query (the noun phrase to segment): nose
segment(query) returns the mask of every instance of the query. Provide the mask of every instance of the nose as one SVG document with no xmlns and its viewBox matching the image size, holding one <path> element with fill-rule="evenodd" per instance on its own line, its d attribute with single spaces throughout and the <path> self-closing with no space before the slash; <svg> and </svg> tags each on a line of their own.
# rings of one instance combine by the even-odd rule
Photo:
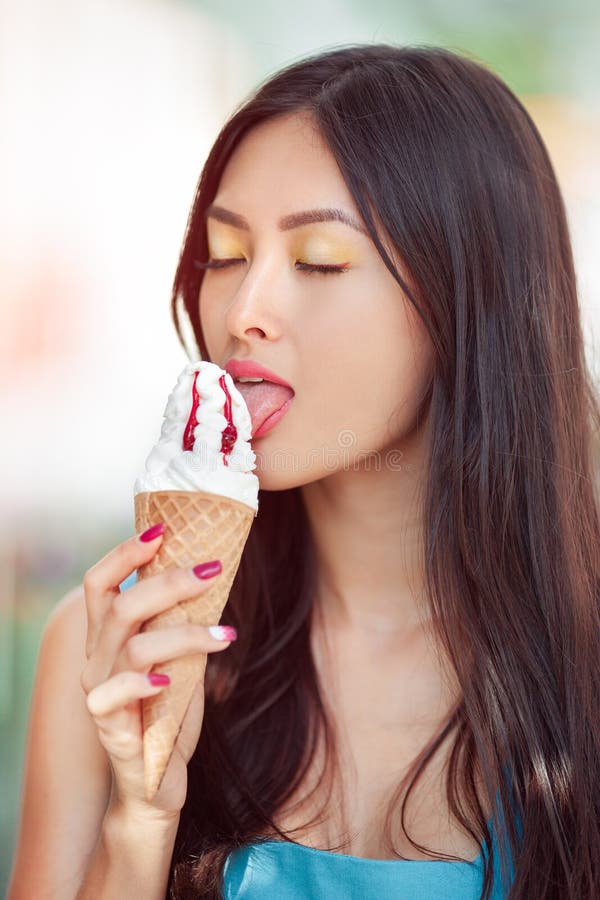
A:
<svg viewBox="0 0 600 900">
<path fill-rule="evenodd" d="M 281 321 L 275 310 L 274 304 L 271 298 L 276 290 L 272 279 L 265 277 L 254 277 L 248 273 L 227 310 L 225 321 L 226 327 L 230 334 L 242 342 L 249 339 L 256 340 L 275 340 L 281 335 Z"/>
</svg>

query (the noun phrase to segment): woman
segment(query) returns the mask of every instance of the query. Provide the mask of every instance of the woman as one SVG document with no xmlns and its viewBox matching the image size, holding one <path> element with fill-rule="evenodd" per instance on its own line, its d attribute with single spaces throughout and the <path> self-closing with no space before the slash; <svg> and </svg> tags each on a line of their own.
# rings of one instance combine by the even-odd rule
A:
<svg viewBox="0 0 600 900">
<path fill-rule="evenodd" d="M 111 773 L 98 776 L 87 849 L 73 878 L 80 898 L 122 896 L 141 888 L 147 897 L 312 897 L 589 898 L 600 896 L 600 779 L 598 577 L 599 524 L 593 448 L 600 412 L 584 356 L 573 261 L 563 202 L 545 146 L 527 112 L 506 85 L 483 65 L 442 48 L 376 44 L 341 47 L 297 62 L 270 78 L 225 124 L 206 162 L 192 209 L 174 284 L 173 313 L 180 340 L 186 313 L 202 357 L 225 367 L 232 359 L 257 361 L 293 386 L 294 398 L 282 419 L 253 439 L 261 488 L 260 506 L 230 598 L 224 643 L 200 628 L 140 643 L 139 626 L 148 615 L 199 592 L 209 581 L 182 570 L 128 587 L 121 582 L 157 552 L 161 530 L 122 543 L 88 571 L 71 607 L 88 607 L 81 686 Z M 143 678 L 159 660 L 200 650 L 209 655 L 204 688 L 198 692 L 154 804 L 143 800 L 139 698 L 158 691 Z M 218 577 L 218 562 L 204 560 L 196 575 Z M 23 826 L 19 861 L 33 847 Z M 64 613 L 47 628 L 57 639 Z M 81 771 L 96 771 L 91 749 Z M 27 880 L 17 861 L 14 885 Z"/>
</svg>

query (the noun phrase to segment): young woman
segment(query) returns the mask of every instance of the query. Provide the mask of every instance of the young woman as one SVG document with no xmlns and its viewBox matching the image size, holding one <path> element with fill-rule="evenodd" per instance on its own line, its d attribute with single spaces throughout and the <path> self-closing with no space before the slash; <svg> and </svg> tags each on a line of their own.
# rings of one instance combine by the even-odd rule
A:
<svg viewBox="0 0 600 900">
<path fill-rule="evenodd" d="M 201 174 L 174 282 L 173 311 L 179 338 L 186 313 L 201 356 L 224 367 L 233 360 L 258 362 L 292 386 L 294 395 L 286 414 L 254 437 L 261 503 L 225 613 L 239 637 L 221 642 L 202 628 L 138 634 L 143 619 L 205 589 L 219 564 L 154 576 L 125 590 L 125 581 L 158 550 L 161 536 L 133 536 L 102 558 L 52 616 L 44 634 L 33 702 L 21 831 L 11 896 L 225 898 L 485 898 L 588 900 L 600 896 L 600 738 L 599 519 L 593 439 L 600 425 L 598 401 L 585 361 L 572 254 L 563 201 L 544 143 L 526 110 L 499 77 L 474 60 L 437 47 L 370 44 L 342 47 L 301 60 L 271 77 L 223 126 Z M 159 690 L 144 678 L 156 662 L 200 650 L 208 655 L 205 681 L 195 698 L 161 788 L 151 805 L 144 800 L 139 699 Z M 35 823 L 42 787 L 47 807 Z M 61 719 L 70 690 L 72 717 Z"/>
</svg>

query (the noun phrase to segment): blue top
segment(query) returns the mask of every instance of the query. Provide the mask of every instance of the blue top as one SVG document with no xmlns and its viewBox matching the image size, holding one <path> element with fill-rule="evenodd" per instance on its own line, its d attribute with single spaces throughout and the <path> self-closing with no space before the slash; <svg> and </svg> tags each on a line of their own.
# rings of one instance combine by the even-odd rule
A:
<svg viewBox="0 0 600 900">
<path fill-rule="evenodd" d="M 483 844 L 477 858 L 470 862 L 435 860 L 377 860 L 332 852 L 276 839 L 269 839 L 248 844 L 230 853 L 224 867 L 222 891 L 225 900 L 264 900 L 271 897 L 280 900 L 406 900 L 479 900 L 483 882 L 483 865 L 488 852 Z M 488 828 L 492 833 L 494 864 L 494 886 L 490 900 L 505 900 L 514 877 L 514 866 L 510 860 L 508 887 L 502 884 L 497 837 L 490 818 Z M 136 582 L 135 572 L 119 585 L 123 591 Z M 517 815 L 517 831 L 521 833 L 520 817 Z M 499 808 L 499 791 L 496 800 Z"/>
<path fill-rule="evenodd" d="M 483 883 L 483 865 L 487 852 L 484 844 L 476 860 L 470 862 L 435 860 L 377 860 L 311 848 L 300 844 L 275 839 L 248 844 L 230 853 L 224 866 L 223 897 L 227 900 L 263 900 L 270 897 L 279 900 L 396 900 L 479 900 Z M 494 885 L 490 900 L 505 900 L 514 877 L 514 867 L 511 860 L 508 886 L 502 884 L 497 839 L 490 820 L 487 827 L 491 829 L 494 852 Z"/>
</svg>

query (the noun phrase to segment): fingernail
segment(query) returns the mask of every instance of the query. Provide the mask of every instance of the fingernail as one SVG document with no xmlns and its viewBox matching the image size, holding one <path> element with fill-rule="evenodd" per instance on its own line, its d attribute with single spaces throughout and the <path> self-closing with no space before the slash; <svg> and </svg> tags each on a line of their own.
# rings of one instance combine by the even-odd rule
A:
<svg viewBox="0 0 600 900">
<path fill-rule="evenodd" d="M 164 533 L 165 526 L 164 523 L 159 523 L 153 526 L 152 526 L 141 534 L 139 536 L 139 540 L 143 542 L 148 542 L 153 540 Z"/>
<path fill-rule="evenodd" d="M 214 626 L 209 626 L 208 630 L 212 637 L 218 640 L 227 641 L 232 641 L 237 639 L 237 630 L 232 626 L 226 626 L 216 625 Z"/>
<path fill-rule="evenodd" d="M 195 576 L 201 579 L 207 579 L 215 576 L 222 571 L 222 566 L 220 560 L 214 560 L 209 562 L 198 564 L 192 570 Z"/>
<path fill-rule="evenodd" d="M 160 673 L 149 673 L 147 676 L 148 679 L 153 686 L 164 686 L 170 684 L 170 678 L 168 675 Z"/>
</svg>

